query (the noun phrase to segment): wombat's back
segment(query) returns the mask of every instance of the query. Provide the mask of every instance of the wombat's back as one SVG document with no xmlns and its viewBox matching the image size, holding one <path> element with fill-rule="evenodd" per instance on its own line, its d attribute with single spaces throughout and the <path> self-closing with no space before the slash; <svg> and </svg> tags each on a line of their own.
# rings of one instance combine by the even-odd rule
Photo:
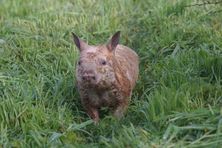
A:
<svg viewBox="0 0 222 148">
<path fill-rule="evenodd" d="M 116 59 L 120 66 L 122 70 L 126 75 L 129 80 L 130 80 L 131 88 L 132 89 L 133 89 L 138 78 L 139 70 L 139 59 L 137 54 L 131 49 L 130 48 L 123 45 L 118 45 L 116 49 L 115 54 Z"/>
</svg>

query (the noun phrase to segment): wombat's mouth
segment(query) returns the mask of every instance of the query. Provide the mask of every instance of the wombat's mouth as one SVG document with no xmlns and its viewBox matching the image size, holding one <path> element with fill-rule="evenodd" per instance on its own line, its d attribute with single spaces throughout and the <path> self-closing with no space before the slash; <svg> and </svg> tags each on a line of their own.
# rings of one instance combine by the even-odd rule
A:
<svg viewBox="0 0 222 148">
<path fill-rule="evenodd" d="M 88 80 L 82 81 L 82 83 L 85 87 L 92 88 L 99 90 L 103 90 L 108 88 L 112 85 L 110 84 L 111 85 L 108 84 L 104 81 L 97 79 L 93 80 Z"/>
<path fill-rule="evenodd" d="M 98 81 L 97 83 L 96 79 L 92 79 L 88 80 L 84 79 L 83 81 L 82 79 L 82 82 L 85 86 L 89 86 L 94 87 L 98 85 Z"/>
</svg>

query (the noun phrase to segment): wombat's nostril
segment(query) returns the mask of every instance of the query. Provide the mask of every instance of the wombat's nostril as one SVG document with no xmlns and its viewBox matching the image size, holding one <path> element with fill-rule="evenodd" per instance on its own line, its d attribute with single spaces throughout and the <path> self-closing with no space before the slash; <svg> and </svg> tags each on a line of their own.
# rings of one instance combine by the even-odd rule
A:
<svg viewBox="0 0 222 148">
<path fill-rule="evenodd" d="M 87 72 L 82 75 L 82 80 L 85 81 L 96 80 L 96 76 L 92 73 L 87 73 Z"/>
</svg>

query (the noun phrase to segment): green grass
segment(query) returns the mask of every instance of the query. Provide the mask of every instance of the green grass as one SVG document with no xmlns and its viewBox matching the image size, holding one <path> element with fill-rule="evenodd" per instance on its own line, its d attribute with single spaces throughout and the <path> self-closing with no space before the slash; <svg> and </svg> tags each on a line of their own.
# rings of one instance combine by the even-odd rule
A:
<svg viewBox="0 0 222 148">
<path fill-rule="evenodd" d="M 216 147 L 221 147 L 222 143 L 222 22 L 221 3 L 214 5 L 188 6 L 197 3 L 193 1 L 157 0 L 77 0 L 0 0 L 0 147 L 90 147 Z M 104 42 L 117 30 L 121 30 L 121 43 L 134 49 L 140 55 L 140 77 L 136 87 L 126 116 L 120 121 L 115 120 L 112 116 L 104 114 L 99 124 L 96 127 L 83 110 L 75 84 L 75 62 L 78 56 L 78 52 L 72 41 L 71 35 L 72 31 L 91 44 L 96 44 Z"/>
</svg>

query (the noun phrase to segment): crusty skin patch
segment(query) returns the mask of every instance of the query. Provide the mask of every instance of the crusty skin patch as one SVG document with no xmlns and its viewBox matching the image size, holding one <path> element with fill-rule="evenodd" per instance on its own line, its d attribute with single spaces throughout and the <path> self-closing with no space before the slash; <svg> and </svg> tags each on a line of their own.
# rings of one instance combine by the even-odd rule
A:
<svg viewBox="0 0 222 148">
<path fill-rule="evenodd" d="M 125 46 L 118 44 L 119 35 L 118 31 L 112 38 L 108 44 L 101 45 L 95 46 L 91 46 L 87 44 L 83 41 L 79 39 L 75 36 L 75 41 L 79 47 L 80 55 L 77 66 L 76 71 L 76 77 L 78 89 L 81 98 L 81 102 L 87 113 L 95 122 L 99 122 L 99 109 L 102 107 L 108 107 L 111 111 L 115 117 L 120 118 L 123 116 L 128 106 L 131 97 L 132 91 L 135 86 L 136 82 L 138 78 L 139 70 L 139 59 L 137 54 L 131 49 Z M 83 76 L 92 76 L 86 81 Z"/>
</svg>

